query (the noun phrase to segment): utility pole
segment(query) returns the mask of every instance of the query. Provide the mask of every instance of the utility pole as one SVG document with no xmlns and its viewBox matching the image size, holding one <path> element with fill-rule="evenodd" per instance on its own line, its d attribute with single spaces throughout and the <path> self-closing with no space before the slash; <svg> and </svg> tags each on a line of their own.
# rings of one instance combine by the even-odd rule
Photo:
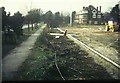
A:
<svg viewBox="0 0 120 83">
<path fill-rule="evenodd" d="M 119 6 L 118 5 L 119 9 L 120 11 L 120 1 L 118 2 Z"/>
<path fill-rule="evenodd" d="M 30 1 L 30 5 L 26 5 L 28 4 L 29 4 L 29 3 L 25 1 L 25 4 L 27 12 L 28 14 L 28 10 L 29 12 L 32 8 L 32 0 Z M 29 6 L 29 7 L 28 8 L 28 6 Z"/>
<path fill-rule="evenodd" d="M 30 9 L 31 11 L 32 7 L 32 0 L 31 0 Z"/>
</svg>

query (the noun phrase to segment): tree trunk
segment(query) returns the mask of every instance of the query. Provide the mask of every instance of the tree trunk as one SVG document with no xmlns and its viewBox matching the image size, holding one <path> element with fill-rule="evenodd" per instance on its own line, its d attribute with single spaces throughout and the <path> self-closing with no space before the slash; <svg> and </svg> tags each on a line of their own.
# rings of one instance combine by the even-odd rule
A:
<svg viewBox="0 0 120 83">
<path fill-rule="evenodd" d="M 28 33 L 30 31 L 29 22 L 28 24 Z"/>
<path fill-rule="evenodd" d="M 33 29 L 33 23 L 32 25 L 32 31 Z"/>
</svg>

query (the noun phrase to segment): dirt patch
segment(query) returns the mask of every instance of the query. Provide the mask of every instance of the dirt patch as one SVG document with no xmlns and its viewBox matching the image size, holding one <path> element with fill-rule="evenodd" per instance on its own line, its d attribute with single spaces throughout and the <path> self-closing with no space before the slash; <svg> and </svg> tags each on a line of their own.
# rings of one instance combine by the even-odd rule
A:
<svg viewBox="0 0 120 83">
<path fill-rule="evenodd" d="M 73 27 L 75 28 L 67 28 L 68 32 L 68 33 L 73 34 L 74 37 L 86 44 L 92 48 L 96 50 L 104 55 L 110 59 L 114 61 L 119 64 L 119 52 L 120 46 L 118 45 L 119 41 L 120 40 L 118 36 L 119 36 L 119 32 L 107 32 L 103 30 L 99 30 L 99 27 L 98 29 L 94 28 L 90 27 L 92 28 L 77 28 Z M 64 30 L 66 30 L 66 28 L 61 28 Z"/>
<path fill-rule="evenodd" d="M 118 64 L 120 65 L 119 58 L 120 60 L 120 54 L 119 56 L 120 50 L 119 52 L 120 47 L 119 42 L 120 38 L 119 36 L 120 32 L 105 32 L 107 31 L 97 29 L 93 27 L 94 28 L 90 27 L 92 28 L 78 28 L 72 27 L 70 28 L 61 28 L 64 30 L 68 29 L 67 30 L 69 31 L 67 32 L 73 35 L 71 36 L 73 36 L 85 44 L 97 51 L 104 55 L 106 57 Z M 88 50 L 85 51 L 89 52 L 89 56 L 93 57 L 95 60 L 95 62 L 101 65 L 106 68 L 109 73 L 111 73 L 111 75 L 117 79 L 119 78 L 119 69 L 118 69 L 114 67 L 108 63 L 107 63 L 97 56 L 96 54 L 92 53 Z"/>
</svg>

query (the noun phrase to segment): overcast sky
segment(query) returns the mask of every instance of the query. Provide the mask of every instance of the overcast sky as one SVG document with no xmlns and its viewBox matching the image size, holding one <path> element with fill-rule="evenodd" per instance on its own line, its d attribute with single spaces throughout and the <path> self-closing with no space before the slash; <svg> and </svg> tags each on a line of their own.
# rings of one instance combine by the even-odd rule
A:
<svg viewBox="0 0 120 83">
<path fill-rule="evenodd" d="M 23 14 L 26 14 L 28 10 L 29 10 L 33 8 L 40 8 L 45 12 L 49 10 L 51 10 L 53 13 L 58 11 L 62 12 L 60 11 L 66 12 L 77 11 L 77 12 L 81 10 L 83 6 L 88 7 L 86 6 L 93 5 L 94 7 L 101 6 L 102 6 L 102 12 L 108 11 L 109 8 L 115 6 L 120 0 L 0 0 L 0 7 L 4 6 L 6 11 L 11 13 L 12 14 L 13 14 L 18 11 L 19 11 Z"/>
</svg>

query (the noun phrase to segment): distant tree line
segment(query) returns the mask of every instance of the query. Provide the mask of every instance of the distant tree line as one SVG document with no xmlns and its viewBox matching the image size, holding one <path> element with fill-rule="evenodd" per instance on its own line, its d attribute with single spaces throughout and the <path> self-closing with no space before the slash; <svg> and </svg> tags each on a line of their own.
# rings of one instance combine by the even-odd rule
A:
<svg viewBox="0 0 120 83">
<path fill-rule="evenodd" d="M 44 14 L 43 13 L 41 9 L 31 9 L 26 16 L 23 16 L 22 13 L 21 13 L 18 11 L 11 16 L 11 14 L 9 11 L 8 14 L 5 10 L 5 7 L 2 7 L 2 34 L 3 42 L 7 41 L 10 42 L 15 43 L 17 38 L 18 39 L 21 38 L 19 37 L 23 35 L 23 28 L 21 28 L 25 25 L 28 25 L 28 33 L 30 30 L 34 30 L 33 29 L 38 27 L 38 23 L 42 22 L 46 23 L 48 27 L 54 27 L 52 28 L 66 25 L 70 24 L 69 23 L 70 17 L 69 15 L 65 16 L 62 14 L 59 13 L 61 12 L 57 12 L 54 14 L 50 11 L 49 11 Z M 29 26 L 32 25 L 31 27 Z"/>
<path fill-rule="evenodd" d="M 30 31 L 30 23 L 32 25 L 31 29 L 33 30 L 35 24 L 35 29 L 38 25 L 38 23 L 39 23 L 43 20 L 41 19 L 42 17 L 42 10 L 40 9 L 33 9 L 29 11 L 28 12 L 28 13 L 25 17 L 24 25 L 25 24 L 29 25 L 28 26 L 28 31 Z"/>
<path fill-rule="evenodd" d="M 68 25 L 69 24 L 70 16 L 69 15 L 67 16 L 62 15 L 64 14 L 60 14 L 60 12 L 55 12 L 55 14 L 54 14 L 50 11 L 46 12 L 43 16 L 43 20 L 45 24 L 46 23 L 48 27 L 52 27 L 53 28 L 65 25 Z"/>
</svg>

